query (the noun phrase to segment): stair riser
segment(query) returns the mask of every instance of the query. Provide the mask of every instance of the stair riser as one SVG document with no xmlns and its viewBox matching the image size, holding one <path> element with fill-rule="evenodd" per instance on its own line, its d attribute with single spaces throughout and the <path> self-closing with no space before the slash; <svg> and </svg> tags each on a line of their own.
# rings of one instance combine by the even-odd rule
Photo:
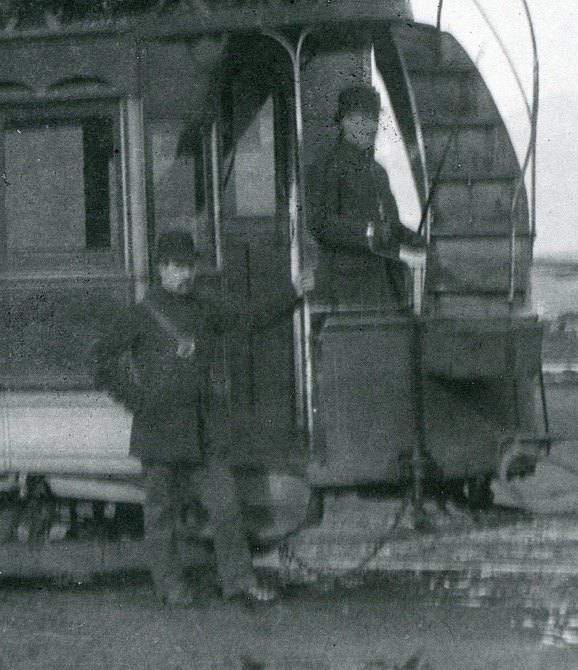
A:
<svg viewBox="0 0 578 670">
<path fill-rule="evenodd" d="M 503 177 L 510 178 L 519 173 L 516 157 L 505 128 L 493 126 L 480 126 L 471 128 L 441 127 L 423 126 L 423 136 L 427 151 L 427 165 L 431 174 L 436 174 L 443 160 L 441 179 L 464 178 L 474 179 Z M 449 141 L 451 143 L 444 160 L 444 154 Z"/>
<path fill-rule="evenodd" d="M 515 183 L 485 182 L 469 185 L 462 183 L 438 183 L 432 206 L 433 215 L 432 230 L 433 234 L 490 234 L 496 232 L 508 234 L 513 222 L 519 234 L 528 234 L 527 221 L 527 208 L 524 192 L 520 194 L 512 217 L 512 205 L 515 189 Z"/>
<path fill-rule="evenodd" d="M 435 291 L 457 291 L 470 294 L 495 292 L 507 295 L 509 290 L 510 264 L 510 241 L 506 239 L 476 239 L 472 240 L 462 239 L 433 239 L 432 244 L 432 253 L 436 261 L 431 264 L 428 281 L 431 289 Z M 531 241 L 528 237 L 517 240 L 516 246 L 515 283 L 518 290 L 525 291 L 529 281 L 529 271 L 531 260 Z"/>
<path fill-rule="evenodd" d="M 431 241 L 426 282 L 425 308 L 433 307 L 433 314 L 485 316 L 508 314 L 511 266 L 511 227 L 517 231 L 515 273 L 516 309 L 523 305 L 528 288 L 533 239 L 530 232 L 528 203 L 524 184 L 519 192 L 513 212 L 512 207 L 520 182 L 521 173 L 519 161 L 493 98 L 475 64 L 456 40 L 451 35 L 417 25 L 394 27 L 393 32 L 406 67 L 407 85 L 412 92 L 423 139 L 430 187 L 437 176 L 436 190 L 431 203 Z"/>
</svg>

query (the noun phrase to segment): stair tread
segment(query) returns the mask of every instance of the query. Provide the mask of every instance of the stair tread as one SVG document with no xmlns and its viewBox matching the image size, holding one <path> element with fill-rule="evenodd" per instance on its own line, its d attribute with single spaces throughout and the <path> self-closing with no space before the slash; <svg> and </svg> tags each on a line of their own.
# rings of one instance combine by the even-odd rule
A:
<svg viewBox="0 0 578 670">
<path fill-rule="evenodd" d="M 452 185 L 484 184 L 485 183 L 491 184 L 509 182 L 517 182 L 521 173 L 477 173 L 472 173 L 465 175 L 456 171 L 452 172 L 449 167 L 445 170 L 450 170 L 448 175 L 443 172 L 436 182 L 438 186 L 443 184 Z"/>
<path fill-rule="evenodd" d="M 432 274 L 426 292 L 440 300 L 463 302 L 498 301 L 503 304 L 509 293 L 510 245 L 514 225 L 517 243 L 516 260 L 516 296 L 525 295 L 533 235 L 528 221 L 527 198 L 524 184 L 513 216 L 511 210 L 511 198 L 522 174 L 508 130 L 491 94 L 475 63 L 454 37 L 431 26 L 412 24 L 392 27 L 392 34 L 406 69 L 407 87 L 413 92 L 416 113 L 424 143 L 426 165 L 430 179 L 440 170 L 432 203 L 433 217 L 431 235 L 431 255 L 438 258 L 440 275 Z M 448 138 L 452 143 L 446 152 Z"/>
<path fill-rule="evenodd" d="M 428 287 L 428 293 L 437 295 L 442 294 L 475 296 L 475 295 L 487 297 L 490 296 L 505 296 L 509 294 L 509 286 L 502 289 L 490 288 L 486 289 L 474 288 L 470 289 L 466 286 L 458 288 L 454 287 L 435 286 Z M 516 293 L 521 294 L 526 293 L 528 289 L 518 284 L 516 286 Z"/>
<path fill-rule="evenodd" d="M 474 63 L 461 63 L 452 65 L 446 64 L 437 64 L 409 65 L 407 68 L 407 72 L 412 75 L 427 75 L 431 74 L 436 75 L 447 75 L 456 74 L 462 76 L 470 76 L 474 77 L 477 72 Z"/>
<path fill-rule="evenodd" d="M 456 233 L 449 233 L 439 232 L 432 230 L 431 234 L 432 238 L 439 239 L 454 239 L 458 240 L 467 239 L 487 238 L 498 239 L 510 239 L 511 234 L 510 231 L 498 232 L 500 231 L 467 231 Z M 531 238 L 533 236 L 530 230 L 526 230 L 522 231 L 516 231 L 516 238 Z"/>
<path fill-rule="evenodd" d="M 481 118 L 478 116 L 463 116 L 455 118 L 451 117 L 431 116 L 425 118 L 421 120 L 422 131 L 425 132 L 429 129 L 448 128 L 452 130 L 456 127 L 460 129 L 492 129 L 496 128 L 503 129 L 501 118 L 497 115 L 491 118 Z M 417 103 L 418 111 L 420 111 L 419 100 Z"/>
</svg>

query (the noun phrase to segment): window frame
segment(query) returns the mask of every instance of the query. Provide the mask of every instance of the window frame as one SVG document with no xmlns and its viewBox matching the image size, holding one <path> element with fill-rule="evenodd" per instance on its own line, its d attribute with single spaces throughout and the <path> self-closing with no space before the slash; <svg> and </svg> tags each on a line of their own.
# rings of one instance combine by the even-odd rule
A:
<svg viewBox="0 0 578 670">
<path fill-rule="evenodd" d="M 115 172 L 115 198 L 111 198 L 110 231 L 110 247 L 70 251 L 54 250 L 17 254 L 12 258 L 7 246 L 8 238 L 8 226 L 5 197 L 5 189 L 0 189 L 0 277 L 48 275 L 57 278 L 92 277 L 96 278 L 124 274 L 126 265 L 125 236 L 125 202 L 123 170 L 125 160 L 123 155 L 121 103 L 116 97 L 101 99 L 40 102 L 24 102 L 0 105 L 0 174 L 5 180 L 7 172 L 5 142 L 6 127 L 19 124 L 35 126 L 47 122 L 61 121 L 64 125 L 92 118 L 109 118 L 112 123 L 112 135 Z M 111 212 L 114 206 L 116 215 Z"/>
</svg>

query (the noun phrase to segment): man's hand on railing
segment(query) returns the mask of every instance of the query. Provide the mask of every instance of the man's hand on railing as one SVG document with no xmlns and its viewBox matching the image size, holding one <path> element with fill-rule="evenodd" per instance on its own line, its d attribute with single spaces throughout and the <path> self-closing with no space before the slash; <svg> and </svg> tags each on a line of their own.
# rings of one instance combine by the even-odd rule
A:
<svg viewBox="0 0 578 670">
<path fill-rule="evenodd" d="M 312 268 L 308 268 L 302 270 L 300 274 L 294 282 L 295 291 L 300 298 L 307 293 L 313 291 L 315 284 L 314 272 Z"/>
<path fill-rule="evenodd" d="M 373 252 L 374 250 L 375 228 L 375 224 L 371 221 L 367 224 L 366 231 L 366 236 L 369 249 Z"/>
</svg>

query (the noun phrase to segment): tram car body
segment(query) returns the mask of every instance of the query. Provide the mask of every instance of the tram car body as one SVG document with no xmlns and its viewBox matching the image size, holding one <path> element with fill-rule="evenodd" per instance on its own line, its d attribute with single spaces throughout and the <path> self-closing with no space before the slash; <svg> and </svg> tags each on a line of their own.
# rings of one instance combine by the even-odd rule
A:
<svg viewBox="0 0 578 670">
<path fill-rule="evenodd" d="M 450 34 L 413 22 L 410 5 L 405 1 L 232 3 L 207 2 L 115 3 L 90 16 L 71 10 L 7 19 L 0 35 L 0 119 L 2 124 L 1 243 L 0 404 L 0 465 L 6 500 L 15 492 L 25 509 L 41 490 L 54 500 L 138 503 L 142 500 L 139 463 L 128 455 L 131 416 L 92 386 L 86 367 L 86 352 L 124 305 L 141 299 L 152 279 L 151 255 L 156 234 L 175 227 L 190 229 L 203 253 L 203 284 L 243 306 L 266 300 L 272 286 L 287 284 L 315 262 L 315 245 L 307 231 L 307 171 L 335 140 L 334 118 L 339 92 L 353 83 L 373 83 L 377 71 L 390 100 L 424 216 L 427 251 L 413 267 L 414 288 L 408 292 L 409 311 L 398 312 L 383 304 L 327 306 L 311 296 L 292 318 L 260 334 L 226 336 L 214 364 L 212 384 L 219 411 L 212 425 L 216 440 L 223 439 L 251 495 L 282 505 L 318 489 L 401 483 L 412 477 L 407 465 L 420 440 L 440 482 L 485 479 L 498 473 L 505 443 L 542 432 L 536 400 L 540 371 L 541 326 L 528 309 L 533 233 L 524 176 L 503 120 L 474 62 Z"/>
</svg>

